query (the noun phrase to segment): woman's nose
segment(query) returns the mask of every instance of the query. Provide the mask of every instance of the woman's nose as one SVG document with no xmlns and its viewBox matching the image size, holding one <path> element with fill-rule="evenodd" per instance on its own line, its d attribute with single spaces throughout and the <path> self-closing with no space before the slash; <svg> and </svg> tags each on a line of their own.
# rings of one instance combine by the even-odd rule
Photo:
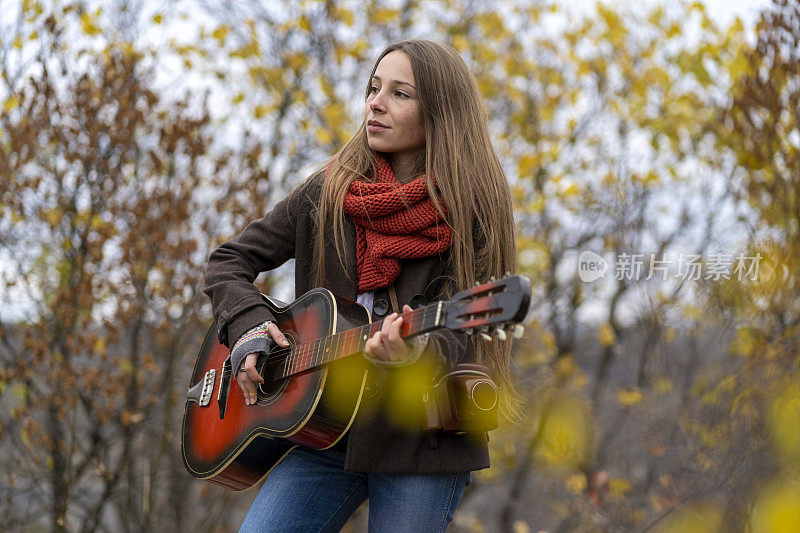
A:
<svg viewBox="0 0 800 533">
<path fill-rule="evenodd" d="M 384 110 L 383 96 L 383 92 L 379 90 L 372 99 L 369 104 L 371 110 L 373 111 L 380 110 Z"/>
</svg>

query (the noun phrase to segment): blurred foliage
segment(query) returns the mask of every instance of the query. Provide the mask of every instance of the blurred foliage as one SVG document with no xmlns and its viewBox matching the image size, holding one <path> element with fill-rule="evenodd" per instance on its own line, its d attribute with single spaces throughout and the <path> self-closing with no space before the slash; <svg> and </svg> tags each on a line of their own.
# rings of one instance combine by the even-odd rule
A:
<svg viewBox="0 0 800 533">
<path fill-rule="evenodd" d="M 514 355 L 520 386 L 530 401 L 526 422 L 490 433 L 492 468 L 475 473 L 452 527 L 459 530 L 548 531 L 642 530 L 673 531 L 797 531 L 800 416 L 797 281 L 800 277 L 800 3 L 782 0 L 761 14 L 753 35 L 737 18 L 725 29 L 712 22 L 701 2 L 644 6 L 599 4 L 586 16 L 573 16 L 555 3 L 502 0 L 486 6 L 470 1 L 236 3 L 213 0 L 187 2 L 170 11 L 144 1 L 109 5 L 24 0 L 16 17 L 0 19 L 0 264 L 4 303 L 14 302 L 13 317 L 0 323 L 0 512 L 12 530 L 229 530 L 241 518 L 230 509 L 250 501 L 189 478 L 181 464 L 177 431 L 186 383 L 209 307 L 199 289 L 206 256 L 217 244 L 243 228 L 348 139 L 360 120 L 368 70 L 380 47 L 393 40 L 420 33 L 452 44 L 472 68 L 486 103 L 499 154 L 512 182 L 518 227 L 520 267 L 532 280 L 535 310 Z M 582 283 L 576 269 L 577 255 L 586 249 L 608 260 L 632 253 L 701 256 L 705 275 L 690 281 L 672 266 L 653 276 L 619 276 L 614 264 L 601 281 Z M 757 272 L 711 276 L 712 256 L 759 257 Z M 267 292 L 274 278 L 258 281 Z M 412 389 L 410 377 L 396 386 Z"/>
</svg>

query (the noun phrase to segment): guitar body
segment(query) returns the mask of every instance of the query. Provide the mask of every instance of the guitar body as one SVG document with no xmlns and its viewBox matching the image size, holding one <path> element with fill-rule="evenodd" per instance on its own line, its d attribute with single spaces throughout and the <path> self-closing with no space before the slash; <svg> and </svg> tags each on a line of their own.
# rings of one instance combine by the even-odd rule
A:
<svg viewBox="0 0 800 533">
<path fill-rule="evenodd" d="M 186 401 L 182 433 L 182 452 L 185 465 L 193 476 L 237 490 L 249 488 L 262 479 L 298 444 L 323 449 L 334 445 L 352 424 L 362 397 L 366 380 L 367 364 L 363 357 L 347 357 L 283 379 L 272 379 L 274 372 L 283 362 L 288 349 L 275 346 L 268 356 L 262 356 L 257 365 L 266 382 L 259 386 L 257 404 L 248 406 L 235 379 L 231 379 L 222 419 L 219 401 L 225 401 L 221 381 L 223 364 L 229 354 L 228 348 L 218 342 L 216 329 L 213 325 L 206 335 L 191 378 L 191 385 L 210 381 L 210 399 L 206 405 L 196 401 Z M 370 323 L 370 316 L 366 309 L 357 303 L 337 297 L 325 289 L 314 289 L 288 305 L 264 298 L 280 329 L 294 346 Z"/>
</svg>

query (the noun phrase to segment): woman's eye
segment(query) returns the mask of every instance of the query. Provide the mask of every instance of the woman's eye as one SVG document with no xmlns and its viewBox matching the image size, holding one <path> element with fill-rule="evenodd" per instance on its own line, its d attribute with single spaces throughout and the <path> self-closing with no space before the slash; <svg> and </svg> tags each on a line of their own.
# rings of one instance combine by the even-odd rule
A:
<svg viewBox="0 0 800 533">
<path fill-rule="evenodd" d="M 397 89 L 394 93 L 394 94 L 404 99 L 406 98 L 410 98 L 410 96 L 409 95 L 398 90 Z M 376 86 L 371 86 L 368 91 L 368 94 L 374 94 L 380 91 L 380 88 Z"/>
</svg>

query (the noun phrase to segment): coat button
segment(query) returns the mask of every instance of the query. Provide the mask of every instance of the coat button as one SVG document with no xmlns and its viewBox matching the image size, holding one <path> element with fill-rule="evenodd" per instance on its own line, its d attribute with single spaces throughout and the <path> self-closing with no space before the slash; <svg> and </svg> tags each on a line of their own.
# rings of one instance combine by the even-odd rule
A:
<svg viewBox="0 0 800 533">
<path fill-rule="evenodd" d="M 373 380 L 368 380 L 365 386 L 364 395 L 368 398 L 372 398 L 376 396 L 378 392 L 378 387 L 377 383 Z"/>
<path fill-rule="evenodd" d="M 381 298 L 374 301 L 373 306 L 373 314 L 380 316 L 385 316 L 388 312 L 389 308 L 389 304 L 387 300 Z"/>
<path fill-rule="evenodd" d="M 415 294 L 411 299 L 411 304 L 410 304 L 413 309 L 417 309 L 426 305 L 427 301 L 425 297 L 421 294 Z"/>
</svg>

